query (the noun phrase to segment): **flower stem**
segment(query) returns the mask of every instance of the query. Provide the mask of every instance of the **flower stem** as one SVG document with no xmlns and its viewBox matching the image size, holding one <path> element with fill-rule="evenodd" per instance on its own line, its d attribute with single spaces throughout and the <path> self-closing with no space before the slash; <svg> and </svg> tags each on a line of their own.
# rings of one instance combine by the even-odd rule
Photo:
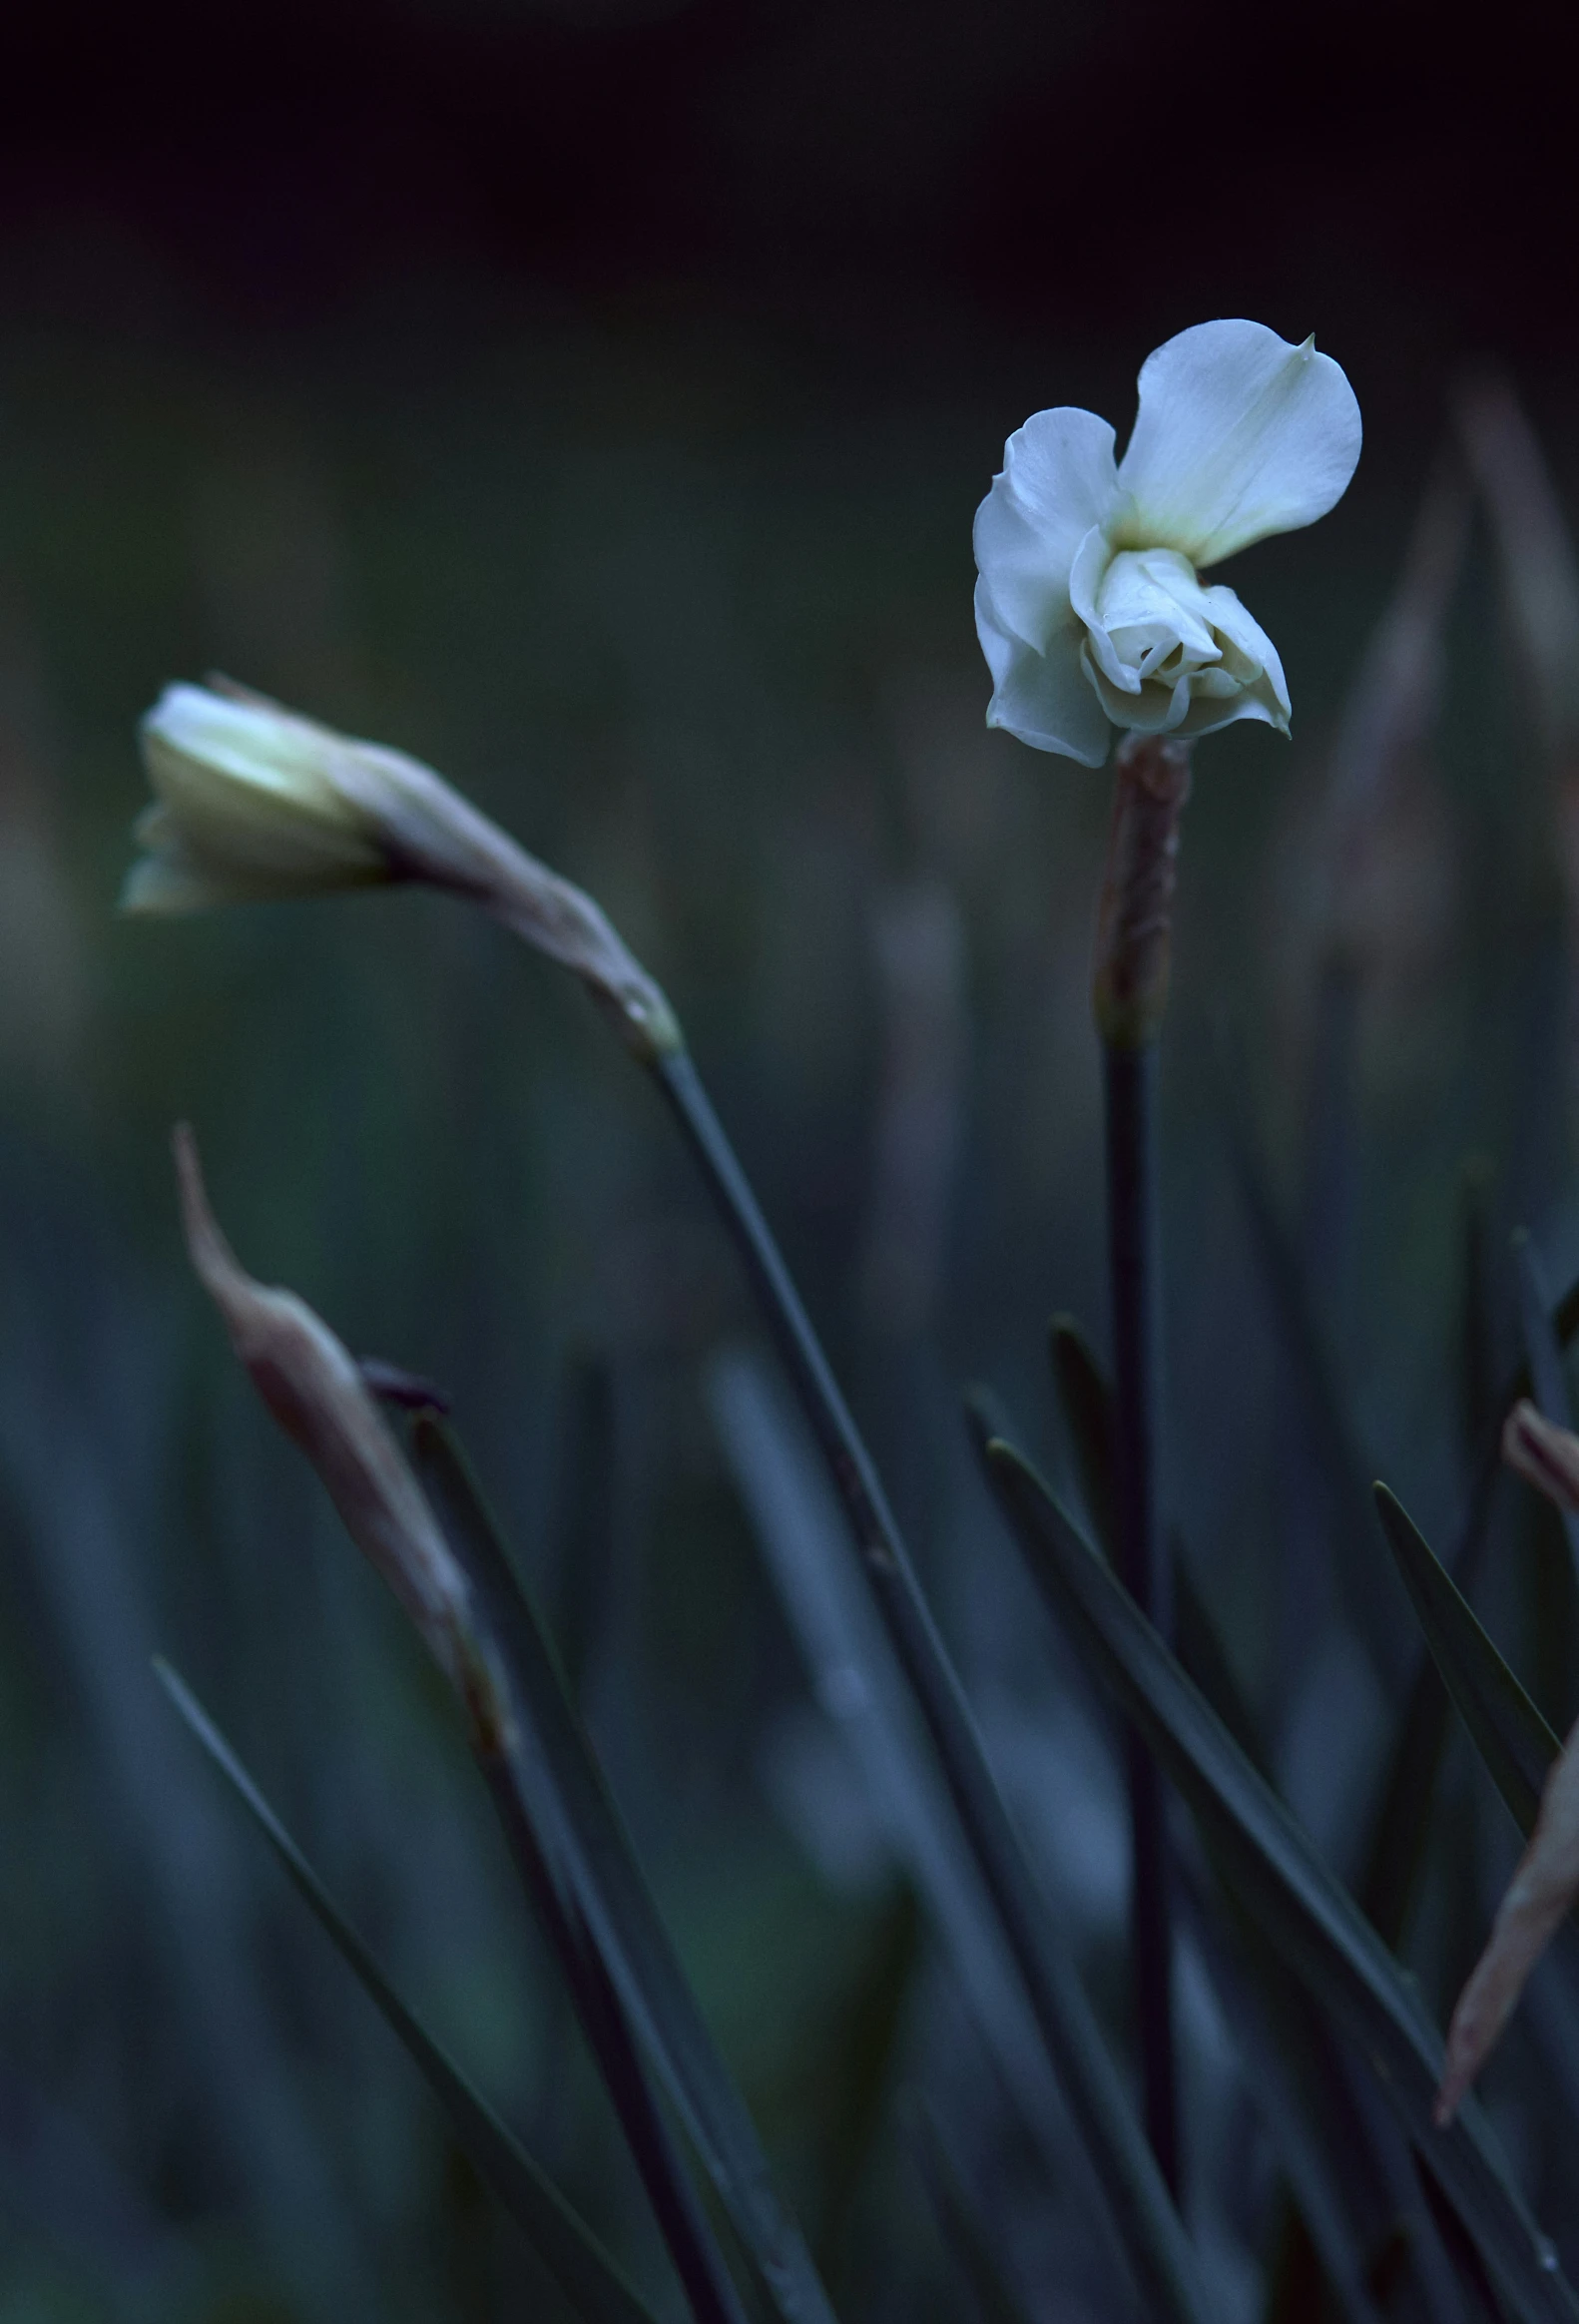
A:
<svg viewBox="0 0 1579 2324">
<path fill-rule="evenodd" d="M 1055 2072 L 1076 2117 L 1151 2314 L 1204 2321 L 1208 2310 L 1197 2264 L 1160 2170 L 1134 2130 L 1121 2084 L 990 1771 L 972 1710 L 930 1613 L 872 1464 L 754 1194 L 685 1050 L 655 1054 L 649 1064 L 737 1245 L 788 1373 L 846 1511 L 866 1579 L 930 1735 L 962 1830 L 1003 1928 Z"/>
<path fill-rule="evenodd" d="M 1172 1576 L 1159 1495 L 1158 1458 L 1162 1367 L 1157 1166 L 1155 1115 L 1158 1048 L 1150 1041 L 1137 1049 L 1104 1044 L 1109 1249 L 1115 1384 L 1114 1401 L 1116 1507 L 1121 1576 L 1142 1610 L 1165 1638 L 1172 1634 Z M 1136 2022 L 1148 2135 L 1166 2181 L 1177 2195 L 1180 2171 L 1172 2003 L 1172 1920 L 1164 1795 L 1160 1770 L 1138 1732 L 1126 1735 L 1126 1768 L 1132 1830 L 1131 1940 Z"/>
<path fill-rule="evenodd" d="M 1114 1360 L 1114 1470 L 1120 1575 L 1137 1603 L 1166 1640 L 1172 1631 L 1172 1577 L 1159 1474 L 1163 1371 L 1157 1094 L 1159 1044 L 1171 976 L 1171 918 L 1181 819 L 1190 788 L 1189 744 L 1131 734 L 1119 749 L 1107 866 L 1100 903 L 1093 992 L 1094 1013 L 1103 1044 L 1109 1261 Z M 1126 1768 L 1132 1831 L 1131 1960 L 1147 2131 L 1161 2171 L 1176 2196 L 1181 2180 L 1172 1997 L 1172 1929 L 1165 1797 L 1159 1768 L 1137 1733 L 1126 1737 Z"/>
</svg>

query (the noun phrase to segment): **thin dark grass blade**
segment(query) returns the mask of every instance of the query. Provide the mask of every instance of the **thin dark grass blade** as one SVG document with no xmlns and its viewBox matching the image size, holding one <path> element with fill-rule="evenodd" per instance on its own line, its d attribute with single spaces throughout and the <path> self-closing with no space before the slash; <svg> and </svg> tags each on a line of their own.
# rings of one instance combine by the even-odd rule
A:
<svg viewBox="0 0 1579 2324">
<path fill-rule="evenodd" d="M 1316 2003 L 1247 1915 L 1234 1908 L 1235 1934 L 1286 2068 L 1305 2097 L 1309 2120 L 1344 2217 L 1352 2247 L 1362 2258 L 1362 2291 L 1389 2315 L 1397 2313 L 1400 2284 L 1413 2285 L 1407 2311 L 1427 2324 L 1462 2324 L 1448 2260 L 1420 2203 L 1409 2143 L 1394 2115 L 1379 2098 L 1368 2067 L 1338 2036 Z M 1305 2324 L 1328 2313 L 1299 2272 L 1318 2265 L 1318 2254 L 1295 2205 L 1272 2264 L 1266 2324 Z M 1230 1903 L 1236 1892 L 1218 1865 L 1219 1884 Z"/>
<path fill-rule="evenodd" d="M 1514 1256 L 1518 1284 L 1520 1320 L 1536 1404 L 1544 1417 L 1555 1426 L 1571 1431 L 1574 1425 L 1573 1409 L 1559 1342 L 1551 1324 L 1549 1304 L 1542 1270 L 1532 1240 L 1522 1231 L 1514 1236 Z M 1575 1573 L 1579 1575 L 1579 1514 L 1566 1508 L 1558 1510 Z"/>
<path fill-rule="evenodd" d="M 1032 2324 L 1031 2312 L 1005 2273 L 950 2153 L 940 2125 L 929 2109 L 917 2109 L 913 2131 L 915 2152 L 941 2237 L 973 2299 L 981 2324 Z"/>
<path fill-rule="evenodd" d="M 1054 2206 L 1079 2170 L 1071 2121 L 1004 1937 L 955 1819 L 895 1656 L 845 1546 L 843 1515 L 782 1387 L 757 1351 L 725 1349 L 708 1365 L 707 1392 L 722 1446 L 816 1698 L 831 1710 L 888 1850 L 906 1870 L 973 2025 L 1017 2113 Z"/>
<path fill-rule="evenodd" d="M 477 1755 L 515 1863 L 558 1961 L 697 2324 L 747 2324 L 739 2290 L 651 2079 L 643 2030 L 617 1985 L 605 1951 L 585 1911 L 572 1842 L 531 1716 L 518 1698 L 510 1702 L 511 1726 L 501 1749 Z"/>
<path fill-rule="evenodd" d="M 1312 2007 L 1248 1916 L 1235 1908 L 1240 1989 L 1248 2010 L 1227 2009 L 1237 2033 L 1260 2038 L 1262 2062 L 1294 2087 L 1285 2059 L 1301 2058 L 1315 2075 L 1321 2101 L 1321 2128 L 1307 2127 L 1316 2167 L 1333 2179 L 1321 2141 L 1339 2141 L 1331 2159 L 1347 2174 L 1342 2192 L 1328 2184 L 1320 2239 L 1304 2243 L 1309 2259 L 1324 2254 L 1339 2303 L 1356 2281 L 1364 2295 L 1363 2272 L 1345 2258 L 1333 2219 L 1332 2204 L 1349 2251 L 1358 2250 L 1358 2234 L 1341 2208 L 1356 2172 L 1384 2175 L 1362 2125 L 1353 2119 L 1344 2070 L 1331 2044 L 1305 2022 Z M 1108 1506 L 1112 1440 L 1108 1384 L 1092 1349 L 1074 1319 L 1060 1315 L 1051 1328 L 1049 1350 L 1057 1393 L 1089 1506 Z M 1209 1608 L 1195 1586 L 1189 1552 L 1175 1535 L 1177 1652 L 1181 1663 L 1257 1771 L 1272 1782 L 1264 1745 Z M 1000 1401 L 979 1390 L 966 1399 L 979 1453 L 994 1433 L 1006 1437 Z M 1186 1869 L 1186 1895 L 1199 1930 L 1205 1912 Z M 1304 2297 L 1290 2272 L 1276 2288 L 1296 2301 Z M 1214 1870 L 1232 1902 L 1232 1885 L 1209 1843 Z M 1243 2058 L 1254 2086 L 1264 2085 L 1258 2059 Z M 1309 2183 L 1299 2175 L 1303 2155 L 1289 2166 L 1292 2184 Z M 1227 1965 L 1218 1939 L 1219 1967 Z M 1283 2314 L 1275 2307 L 1268 2324 Z"/>
<path fill-rule="evenodd" d="M 1422 1653 L 1378 1791 L 1357 1892 L 1361 1910 L 1390 1950 L 1400 1946 L 1421 1873 L 1430 1827 L 1430 1811 L 1441 1757 L 1450 1725 L 1451 1702 L 1430 1655 Z M 1496 1437 L 1490 1436 L 1481 1451 L 1450 1569 L 1463 1591 L 1472 1586 L 1486 1549 L 1493 1496 L 1502 1466 Z"/>
<path fill-rule="evenodd" d="M 454 1440 L 435 1418 L 422 1415 L 410 1432 L 413 1465 L 455 1553 L 486 1607 L 509 1673 L 531 1711 L 549 1781 L 557 1795 L 574 1884 L 616 1986 L 649 2047 L 736 2234 L 785 2324 L 831 2323 L 831 2311 L 798 2227 L 778 2192 L 750 2116 L 721 2059 L 663 1926 L 544 1633 Z"/>
<path fill-rule="evenodd" d="M 1444 1685 L 1492 1779 L 1526 1839 L 1533 1830 L 1546 1773 L 1561 1749 L 1560 1742 L 1400 1503 L 1384 1485 L 1377 1484 L 1374 1495 L 1382 1527 Z"/>
<path fill-rule="evenodd" d="M 1560 1345 L 1565 1348 L 1579 1335 L 1579 1279 L 1575 1279 L 1552 1310 L 1552 1322 Z M 1504 1411 L 1525 1391 L 1525 1384 L 1522 1377 L 1517 1377 L 1504 1399 Z"/>
<path fill-rule="evenodd" d="M 154 1669 L 175 1708 L 271 1847 L 284 1872 L 410 2055 L 447 2114 L 458 2142 L 529 2242 L 542 2265 L 585 2324 L 653 2324 L 653 2315 L 588 2227 L 398 1996 L 368 1949 L 344 1918 L 224 1737 L 176 1671 L 161 1659 Z"/>
<path fill-rule="evenodd" d="M 1449 1727 L 1450 1700 L 1429 1654 L 1419 1663 L 1378 1795 L 1358 1891 L 1362 1910 L 1390 1949 L 1400 1945 L 1424 1857 L 1437 1772 Z M 1500 1435 L 1505 1416 L 1534 1386 L 1527 1360 L 1508 1378 L 1495 1402 L 1476 1455 L 1465 1511 L 1445 1569 L 1466 1599 L 1473 1589 L 1488 1542 L 1491 1505 L 1501 1471 Z M 1560 1349 L 1579 1334 L 1579 1281 L 1574 1282 L 1551 1311 L 1551 1329 Z"/>
<path fill-rule="evenodd" d="M 1333 1570 L 1346 1617 L 1386 1692 L 1394 1691 L 1408 1668 L 1400 1629 L 1373 1588 L 1373 1570 L 1363 1552 L 1370 1464 L 1357 1444 L 1325 1337 L 1312 1302 L 1304 1268 L 1276 1206 L 1253 1134 L 1226 1063 L 1218 1077 L 1234 1172 L 1251 1229 L 1253 1246 L 1287 1352 L 1303 1390 L 1315 1448 L 1326 1475 L 1333 1505 Z"/>
<path fill-rule="evenodd" d="M 1049 1328 L 1048 1354 L 1056 1395 L 1079 1471 L 1081 1491 L 1093 1536 L 1111 1557 L 1115 1531 L 1112 1394 L 1110 1384 L 1076 1318 L 1062 1313 L 1055 1316 Z"/>
<path fill-rule="evenodd" d="M 1506 2314 L 1479 2254 L 1430 2171 L 1421 2164 L 1419 2168 L 1419 2182 L 1432 2222 L 1469 2302 L 1471 2315 L 1483 2324 L 1506 2324 Z"/>
<path fill-rule="evenodd" d="M 1208 1978 L 1233 2036 L 1254 2099 L 1339 2311 L 1349 2324 L 1380 2324 L 1379 2313 L 1366 2287 L 1363 2256 L 1352 2233 L 1341 2193 L 1333 2180 L 1319 2134 L 1309 2119 L 1304 2097 L 1286 2063 L 1254 1988 L 1253 1974 L 1225 1940 L 1187 1865 L 1180 1876 L 1188 1929 L 1206 1966 Z"/>
<path fill-rule="evenodd" d="M 1462 1232 L 1461 1325 L 1461 1411 L 1464 1443 L 1472 1458 L 1497 1421 L 1495 1406 L 1495 1318 L 1493 1288 L 1492 1233 L 1493 1169 L 1484 1155 L 1471 1155 L 1465 1159 L 1461 1175 Z"/>
<path fill-rule="evenodd" d="M 1081 2127 L 1108 2209 L 1141 2289 L 1160 2317 L 1204 2319 L 1207 2299 L 1200 2266 L 1155 2159 L 1134 2123 L 1127 2094 L 989 1764 L 971 1703 L 939 1632 L 875 1470 L 766 1220 L 689 1058 L 682 1052 L 657 1058 L 652 1069 L 730 1231 L 847 1519 L 850 1543 L 926 1728 L 958 1823 L 1010 1950 L 1045 2052 Z"/>
<path fill-rule="evenodd" d="M 1409 2137 L 1430 2166 L 1521 2320 L 1579 2320 L 1579 2303 L 1502 2163 L 1484 2117 L 1470 2105 L 1445 2132 L 1431 2119 L 1444 2046 L 1417 1996 L 1364 1919 L 1080 1531 L 1018 1455 L 1000 1442 L 989 1450 L 1000 1497 L 1045 1594 L 1100 1677 L 1144 1735 L 1225 1857 L 1244 1901 L 1332 2020 L 1360 2046 Z"/>
<path fill-rule="evenodd" d="M 1082 1491 L 1096 1542 L 1111 1557 L 1112 1464 L 1111 1391 L 1094 1353 L 1074 1319 L 1061 1314 L 1052 1321 L 1049 1352 L 1057 1394 L 1080 1473 Z M 1215 1621 L 1196 1583 L 1188 1547 L 1178 1529 L 1172 1530 L 1175 1644 L 1180 1661 L 1244 1751 L 1263 1774 L 1268 1773 L 1266 1750 Z M 994 1434 L 1008 1440 L 1008 1430 L 992 1422 L 997 1405 L 978 1390 L 966 1400 L 979 1452 Z"/>
</svg>

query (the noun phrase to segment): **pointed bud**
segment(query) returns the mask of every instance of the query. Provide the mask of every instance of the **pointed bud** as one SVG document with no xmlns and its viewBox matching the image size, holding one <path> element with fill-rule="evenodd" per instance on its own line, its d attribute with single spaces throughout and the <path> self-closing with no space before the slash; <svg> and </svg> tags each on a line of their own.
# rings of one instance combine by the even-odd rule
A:
<svg viewBox="0 0 1579 2324">
<path fill-rule="evenodd" d="M 1504 1426 L 1501 1447 L 1504 1460 L 1563 1510 L 1579 1512 L 1579 1438 L 1547 1420 L 1532 1402 L 1524 1399 L 1512 1409 Z"/>
<path fill-rule="evenodd" d="M 474 1621 L 469 1587 L 358 1367 L 340 1342 L 300 1299 L 285 1290 L 263 1288 L 241 1268 L 209 1205 L 195 1137 L 184 1123 L 173 1139 L 185 1233 L 193 1267 L 218 1308 L 233 1344 L 270 1414 L 314 1466 L 354 1542 L 389 1585 L 466 1707 L 476 1748 L 497 1754 L 508 1726 L 506 1696 Z"/>
<path fill-rule="evenodd" d="M 1449 2030 L 1443 2073 L 1433 2116 L 1444 2128 L 1499 2037 L 1530 1975 L 1579 1895 L 1579 1730 L 1574 1729 L 1547 1775 L 1535 1829 L 1496 1915 L 1489 1941 L 1457 2004 Z"/>
</svg>

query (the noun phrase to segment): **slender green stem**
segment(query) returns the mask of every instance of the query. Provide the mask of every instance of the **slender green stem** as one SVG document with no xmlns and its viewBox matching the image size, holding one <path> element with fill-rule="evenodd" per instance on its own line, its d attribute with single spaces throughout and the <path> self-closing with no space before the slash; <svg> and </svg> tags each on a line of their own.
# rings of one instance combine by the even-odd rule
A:
<svg viewBox="0 0 1579 2324">
<path fill-rule="evenodd" d="M 735 1241 L 803 1411 L 845 1509 L 873 1598 L 929 1731 L 960 1825 L 1004 1930 L 1055 2072 L 1076 2116 L 1151 2313 L 1205 2324 L 1209 2306 L 1194 2255 L 1160 2170 L 1135 2130 L 1117 2073 L 1069 1960 L 1051 1928 L 1049 1914 L 989 1767 L 967 1696 L 936 1629 L 874 1469 L 769 1228 L 688 1055 L 677 1049 L 652 1059 L 652 1069 Z"/>
<path fill-rule="evenodd" d="M 1109 1262 L 1114 1355 L 1115 1512 L 1121 1575 L 1136 1602 L 1166 1640 L 1172 1637 L 1172 1576 L 1159 1473 L 1163 1363 L 1156 1105 L 1158 1045 L 1154 1039 L 1132 1047 L 1104 1041 Z M 1126 1736 L 1126 1768 L 1132 1831 L 1131 1959 L 1147 2132 L 1165 2179 L 1176 2195 L 1181 2181 L 1172 1998 L 1172 1919 L 1164 1790 L 1156 1760 L 1133 1728 Z"/>
</svg>

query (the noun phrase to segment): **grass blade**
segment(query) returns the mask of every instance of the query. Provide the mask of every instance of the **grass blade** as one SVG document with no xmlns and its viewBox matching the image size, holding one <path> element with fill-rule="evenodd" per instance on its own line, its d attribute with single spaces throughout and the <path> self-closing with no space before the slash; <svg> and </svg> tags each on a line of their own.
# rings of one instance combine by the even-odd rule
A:
<svg viewBox="0 0 1579 2324">
<path fill-rule="evenodd" d="M 1094 1537 L 1111 1556 L 1115 1530 L 1113 1478 L 1113 1424 L 1111 1387 L 1089 1342 L 1074 1316 L 1056 1314 L 1049 1328 L 1048 1355 L 1056 1396 L 1076 1460 L 1084 1503 Z"/>
<path fill-rule="evenodd" d="M 511 1679 L 534 1722 L 546 1782 L 556 1794 L 569 1875 L 600 1953 L 664 2079 L 745 2254 L 760 2275 L 759 2289 L 787 2324 L 832 2324 L 831 2312 L 799 2229 L 779 2194 L 750 2116 L 715 2046 L 646 1885 L 555 1658 L 456 1443 L 436 1417 L 420 1415 L 409 1432 L 413 1465 L 454 1552 L 483 1603 Z"/>
<path fill-rule="evenodd" d="M 928 1733 L 958 1823 L 1010 1948 L 1045 2050 L 1085 2136 L 1108 2206 L 1140 2286 L 1159 2316 L 1197 2319 L 1206 2314 L 1206 2291 L 1198 2260 L 1150 2149 L 1134 2128 L 1128 2097 L 987 1759 L 973 1708 L 937 1626 L 873 1465 L 764 1216 L 689 1058 L 682 1052 L 654 1059 L 654 1072 L 735 1242 L 848 1522 L 849 1547 L 867 1584 Z"/>
<path fill-rule="evenodd" d="M 1035 2149 L 1050 2203 L 1056 2203 L 1080 2168 L 1080 2151 L 1013 1961 L 950 1808 L 896 1658 L 843 1543 L 841 1513 L 783 1388 L 757 1351 L 726 1348 L 709 1364 L 705 1387 L 721 1443 L 817 1699 L 835 1719 L 889 1851 L 906 1872 L 956 1982 L 964 2007 Z"/>
<path fill-rule="evenodd" d="M 972 2297 L 981 2324 L 1031 2324 L 1030 2312 L 1005 2273 L 988 2233 L 983 2227 L 937 2121 L 929 2108 L 918 2108 L 913 2131 L 916 2156 L 941 2237 Z"/>
<path fill-rule="evenodd" d="M 285 1873 L 406 2049 L 445 2110 L 459 2144 L 525 2236 L 548 2273 L 585 2324 L 653 2324 L 652 2314 L 589 2228 L 397 1995 L 369 1950 L 344 1918 L 228 1743 L 176 1671 L 161 1659 L 154 1669 L 175 1708 L 272 1848 Z"/>
<path fill-rule="evenodd" d="M 1560 1742 L 1402 1506 L 1385 1485 L 1373 1488 L 1382 1527 L 1442 1680 L 1498 1790 L 1526 1839 L 1533 1830 L 1546 1773 L 1561 1749 Z"/>
<path fill-rule="evenodd" d="M 1252 1922 L 1236 1912 L 1238 1945 L 1228 1949 L 1212 1928 L 1184 1865 L 1185 1899 L 1219 1997 L 1238 2037 L 1245 2071 L 1262 2104 L 1306 2225 L 1316 2217 L 1319 2227 L 1305 2244 L 1304 2271 L 1319 2256 L 1343 2313 L 1365 2314 L 1368 2298 L 1357 2253 L 1363 2239 L 1352 2200 L 1354 2172 L 1370 2171 L 1378 2183 L 1387 2177 L 1387 2157 L 1377 2150 L 1374 2131 L 1390 2132 L 1390 2122 L 1368 2125 L 1354 2117 L 1348 2070 L 1328 2037 L 1303 2022 L 1313 2008 Z M 1051 1327 L 1048 1355 L 1088 1509 L 1110 1510 L 1111 1432 L 1109 1387 L 1095 1355 L 1074 1319 L 1059 1315 Z M 1272 1781 L 1264 1746 L 1209 1608 L 1195 1586 L 1188 1551 L 1175 1535 L 1176 1645 L 1180 1662 L 1257 1771 Z M 966 1400 L 979 1452 L 999 1430 L 987 1425 L 998 1408 L 983 1391 Z M 1311 2062 L 1318 2085 L 1319 2105 L 1291 2067 L 1300 2058 Z M 1306 2103 L 1314 2117 L 1312 2127 L 1289 2129 L 1289 2104 Z M 1237 1999 L 1224 1992 L 1221 1972 L 1235 1975 Z M 1225 1881 L 1222 1862 L 1214 1858 L 1214 1871 Z M 1296 2152 L 1284 2151 L 1290 2136 L 1298 2142 Z"/>
<path fill-rule="evenodd" d="M 1422 1868 L 1437 1771 L 1449 1726 L 1450 1700 L 1429 1654 L 1422 1654 L 1379 1789 L 1357 1893 L 1362 1911 L 1390 1950 L 1401 1943 Z M 1489 1436 L 1478 1459 L 1449 1571 L 1465 1591 L 1471 1586 L 1486 1548 L 1493 1495 L 1502 1468 L 1496 1434 Z"/>
<path fill-rule="evenodd" d="M 1544 1277 L 1535 1248 L 1528 1234 L 1521 1231 L 1513 1239 L 1521 1324 L 1535 1402 L 1543 1417 L 1556 1427 L 1572 1431 L 1574 1424 L 1573 1410 L 1559 1342 L 1552 1326 Z M 1575 1571 L 1579 1575 L 1579 1514 L 1561 1505 L 1558 1512 Z"/>
<path fill-rule="evenodd" d="M 1484 2118 L 1471 2106 L 1448 2131 L 1435 2128 L 1431 2113 L 1442 2062 L 1443 2043 L 1414 1991 L 1354 1905 L 1083 1535 L 1021 1458 L 999 1441 L 988 1452 L 1001 1500 L 1045 1594 L 1102 1680 L 1146 1738 L 1224 1855 L 1246 1904 L 1325 2011 L 1359 2045 L 1408 2134 L 1455 2207 L 1494 2276 L 1525 2324 L 1576 2324 L 1579 2304 L 1505 2169 Z"/>
<path fill-rule="evenodd" d="M 1373 1572 L 1362 1550 L 1368 1482 L 1372 1469 L 1355 1439 L 1335 1367 L 1312 1299 L 1306 1272 L 1278 1210 L 1234 1076 L 1223 1059 L 1219 1075 L 1223 1111 L 1233 1165 L 1257 1257 L 1290 1362 L 1303 1390 L 1315 1447 L 1332 1493 L 1332 1569 L 1344 1612 L 1385 1691 L 1395 1690 L 1406 1668 L 1399 1629 L 1372 1588 Z"/>
<path fill-rule="evenodd" d="M 1055 1316 L 1049 1335 L 1049 1354 L 1059 1401 L 1075 1453 L 1083 1494 L 1096 1542 L 1112 1557 L 1112 1465 L 1111 1391 L 1094 1353 L 1073 1317 Z M 1196 1584 L 1187 1545 L 1175 1527 L 1172 1559 L 1176 1651 L 1182 1664 L 1246 1754 L 1262 1773 L 1268 1773 L 1266 1752 L 1214 1618 Z M 987 1425 L 991 1408 L 980 1392 L 973 1392 L 966 1402 L 980 1452 L 998 1429 Z"/>
<path fill-rule="evenodd" d="M 1380 1789 L 1358 1893 L 1365 1914 L 1389 1948 L 1400 1944 L 1422 1863 L 1437 1769 L 1448 1729 L 1450 1701 L 1430 1655 L 1422 1656 Z M 1486 1548 L 1493 1494 L 1501 1472 L 1500 1436 L 1505 1416 L 1534 1386 L 1527 1360 L 1505 1383 L 1481 1439 L 1465 1510 L 1454 1549 L 1444 1569 L 1467 1598 Z M 1579 1333 L 1579 1281 L 1574 1282 L 1550 1312 L 1551 1331 L 1560 1350 Z"/>
<path fill-rule="evenodd" d="M 1487 1437 L 1495 1420 L 1493 1223 L 1492 1200 L 1494 1177 L 1492 1166 L 1483 1154 L 1467 1156 L 1461 1170 L 1462 1269 L 1460 1323 L 1461 1409 L 1464 1444 L 1471 1457 Z"/>
<path fill-rule="evenodd" d="M 1318 2135 L 1308 2118 L 1304 2096 L 1286 2063 L 1254 1988 L 1251 1971 L 1223 1938 L 1187 1864 L 1180 1873 L 1186 1925 L 1206 1967 L 1208 1978 L 1233 2036 L 1253 2098 L 1338 2310 L 1348 2324 L 1379 2324 L 1379 2313 L 1366 2287 L 1363 2262 Z"/>
</svg>

